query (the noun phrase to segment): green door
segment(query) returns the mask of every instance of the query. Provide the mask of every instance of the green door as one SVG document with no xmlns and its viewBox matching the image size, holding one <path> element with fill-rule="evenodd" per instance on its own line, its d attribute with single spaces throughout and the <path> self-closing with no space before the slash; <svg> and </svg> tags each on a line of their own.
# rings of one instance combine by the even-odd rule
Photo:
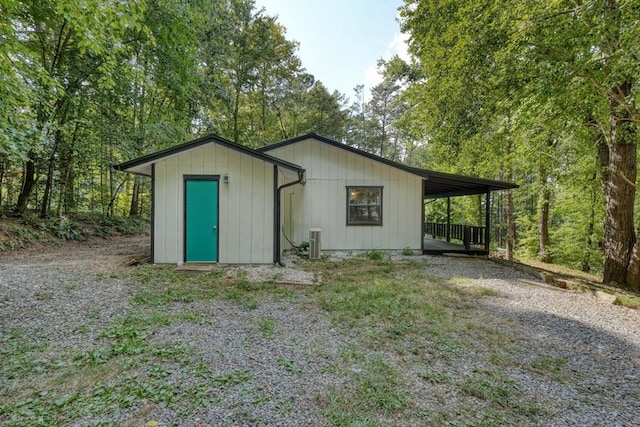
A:
<svg viewBox="0 0 640 427">
<path fill-rule="evenodd" d="M 187 179 L 185 183 L 185 262 L 218 262 L 218 181 L 214 179 Z"/>
</svg>

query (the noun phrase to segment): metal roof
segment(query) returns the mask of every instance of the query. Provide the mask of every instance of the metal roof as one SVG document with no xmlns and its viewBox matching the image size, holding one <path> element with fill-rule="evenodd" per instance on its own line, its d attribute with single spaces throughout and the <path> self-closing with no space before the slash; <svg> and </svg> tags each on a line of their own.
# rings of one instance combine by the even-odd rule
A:
<svg viewBox="0 0 640 427">
<path fill-rule="evenodd" d="M 304 135 L 260 148 L 257 151 L 265 152 L 311 139 L 348 151 L 402 170 L 421 177 L 426 181 L 424 187 L 424 197 L 437 198 L 469 195 L 482 194 L 492 191 L 503 190 L 517 188 L 516 184 L 502 181 L 445 173 L 426 169 L 416 168 L 392 161 L 347 145 L 342 143 L 313 133 L 309 133 Z"/>
<path fill-rule="evenodd" d="M 118 170 L 142 175 L 151 176 L 151 165 L 162 159 L 206 144 L 213 143 L 235 150 L 248 155 L 299 173 L 305 171 L 302 167 L 267 154 L 241 145 L 212 134 L 191 141 L 140 157 L 117 165 L 113 165 L 114 169 Z"/>
</svg>

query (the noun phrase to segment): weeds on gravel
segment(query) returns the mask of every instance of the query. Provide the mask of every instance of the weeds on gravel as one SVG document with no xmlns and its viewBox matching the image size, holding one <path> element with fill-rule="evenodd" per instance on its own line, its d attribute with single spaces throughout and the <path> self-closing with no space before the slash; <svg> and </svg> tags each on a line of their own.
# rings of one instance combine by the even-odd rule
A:
<svg viewBox="0 0 640 427">
<path fill-rule="evenodd" d="M 150 343 L 148 339 L 150 329 L 168 324 L 173 320 L 171 316 L 161 317 L 155 315 L 149 318 L 129 317 L 121 319 L 102 332 L 102 337 L 108 341 L 108 346 L 70 354 L 63 358 L 58 369 L 29 370 L 12 386 L 18 393 L 0 394 L 0 423 L 15 426 L 51 426 L 76 423 L 92 424 L 103 415 L 128 408 L 146 401 L 175 410 L 185 415 L 197 408 L 215 404 L 220 400 L 218 393 L 228 388 L 238 386 L 251 380 L 252 376 L 247 370 L 238 370 L 225 374 L 213 376 L 209 366 L 195 363 L 187 345 L 180 342 L 159 345 Z M 21 363 L 35 359 L 27 352 L 23 352 L 24 360 L 15 360 Z M 12 342 L 19 343 L 14 333 Z M 17 372 L 14 365 L 11 372 Z M 82 422 L 88 418 L 95 420 Z"/>
<path fill-rule="evenodd" d="M 274 319 L 266 318 L 256 320 L 256 328 L 260 334 L 263 338 L 268 339 L 272 338 L 274 334 L 276 329 L 277 323 Z"/>
<path fill-rule="evenodd" d="M 614 304 L 634 309 L 640 309 L 640 297 L 636 296 L 629 295 L 617 293 L 616 292 L 615 297 Z"/>
<path fill-rule="evenodd" d="M 332 425 L 381 425 L 411 423 L 463 425 L 498 425 L 521 424 L 540 412 L 538 404 L 524 398 L 516 382 L 501 373 L 505 367 L 519 365 L 507 355 L 512 342 L 503 334 L 470 314 L 479 299 L 495 296 L 496 292 L 478 285 L 472 278 L 449 281 L 429 276 L 422 262 L 394 263 L 388 260 L 355 258 L 328 264 L 316 264 L 313 268 L 320 269 L 325 283 L 317 292 L 318 304 L 331 315 L 333 323 L 356 337 L 357 348 L 345 349 L 341 357 L 345 366 L 340 371 L 348 379 L 342 388 L 336 387 L 327 398 L 326 415 Z M 406 373 L 411 372 L 431 387 L 438 387 L 432 392 L 443 407 L 440 413 L 437 407 L 429 410 L 418 409 L 409 385 L 413 380 Z M 469 376 L 451 375 L 446 368 L 466 359 L 469 351 L 477 352 L 479 367 Z M 444 407 L 450 404 L 445 396 L 459 396 L 454 407 Z M 468 404 L 470 398 L 474 404 Z"/>
<path fill-rule="evenodd" d="M 338 426 L 355 425 L 385 425 L 390 420 L 402 416 L 403 411 L 408 407 L 410 396 L 401 374 L 390 364 L 379 356 L 365 357 L 360 355 L 354 356 L 353 352 L 349 360 L 354 363 L 346 369 L 344 374 L 348 376 L 349 380 L 343 389 L 335 389 L 327 397 L 325 415 L 332 425 Z"/>
<path fill-rule="evenodd" d="M 167 267 L 141 266 L 122 277 L 131 284 L 130 311 L 100 331 L 95 345 L 81 352 L 54 352 L 44 344 L 37 344 L 24 330 L 3 328 L 0 340 L 1 373 L 11 388 L 0 389 L 0 424 L 16 426 L 113 423 L 114 414 L 129 413 L 130 425 L 145 425 L 146 406 L 166 408 L 177 425 L 203 407 L 219 407 L 228 413 L 228 423 L 267 424 L 274 420 L 263 420 L 247 407 L 229 403 L 224 395 L 237 394 L 249 405 L 283 416 L 299 410 L 297 397 L 274 395 L 268 383 L 255 381 L 260 376 L 253 368 L 214 373 L 190 341 L 158 342 L 153 339 L 160 329 L 187 322 L 206 325 L 213 314 L 194 302 L 205 301 L 210 306 L 234 304 L 251 311 L 267 301 L 298 300 L 300 309 L 324 310 L 345 343 L 339 354 L 324 348 L 325 342 L 293 342 L 291 346 L 307 348 L 304 362 L 287 353 L 274 354 L 273 366 L 283 376 L 307 381 L 307 362 L 321 361 L 321 373 L 337 380 L 327 393 L 320 392 L 314 397 L 328 423 L 335 426 L 430 425 L 476 426 L 535 424 L 545 402 L 529 399 L 523 387 L 505 372 L 515 368 L 532 375 L 539 372 L 561 381 L 566 373 L 565 360 L 541 355 L 526 364 L 517 361 L 514 342 L 473 309 L 484 298 L 491 298 L 495 293 L 470 279 L 455 284 L 429 275 L 425 263 L 412 261 L 392 262 L 389 258 L 374 259 L 364 256 L 336 262 L 315 262 L 306 265 L 322 279 L 321 287 L 287 288 L 270 283 L 252 283 L 246 276 L 230 277 L 220 269 L 208 274 L 178 273 Z M 286 326 L 275 317 L 260 317 L 259 311 L 242 313 L 249 319 L 246 331 L 270 340 Z M 86 312 L 87 324 L 101 312 Z M 225 346 L 212 350 L 226 356 Z"/>
<path fill-rule="evenodd" d="M 530 366 L 534 371 L 542 375 L 550 375 L 557 383 L 565 383 L 567 380 L 567 375 L 566 371 L 567 359 L 562 357 L 563 358 L 554 357 L 546 355 L 542 355 L 532 360 Z"/>
</svg>

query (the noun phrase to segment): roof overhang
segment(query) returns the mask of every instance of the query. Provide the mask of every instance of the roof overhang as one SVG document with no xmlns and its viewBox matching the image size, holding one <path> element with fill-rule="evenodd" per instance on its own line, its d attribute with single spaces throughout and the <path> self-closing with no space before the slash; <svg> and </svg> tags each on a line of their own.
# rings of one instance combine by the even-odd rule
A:
<svg viewBox="0 0 640 427">
<path fill-rule="evenodd" d="M 428 170 L 420 169 L 418 174 L 422 176 L 426 181 L 423 194 L 425 198 L 438 198 L 484 194 L 494 191 L 505 190 L 519 188 L 517 184 L 502 181 L 485 179 L 467 176 L 439 172 Z"/>
<path fill-rule="evenodd" d="M 152 165 L 167 158 L 204 145 L 214 143 L 273 164 L 300 174 L 304 173 L 304 169 L 299 166 L 256 150 L 235 143 L 215 135 L 209 135 L 163 150 L 153 153 L 119 164 L 113 166 L 114 169 L 121 171 L 147 176 L 151 176 L 152 172 Z"/>
</svg>

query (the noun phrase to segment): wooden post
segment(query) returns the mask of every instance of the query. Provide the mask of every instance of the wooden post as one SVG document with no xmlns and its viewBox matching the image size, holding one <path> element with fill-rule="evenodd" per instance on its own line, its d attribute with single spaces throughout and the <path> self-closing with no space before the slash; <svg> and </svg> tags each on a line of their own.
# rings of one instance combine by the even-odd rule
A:
<svg viewBox="0 0 640 427">
<path fill-rule="evenodd" d="M 421 199 L 422 203 L 421 210 L 421 235 L 420 240 L 421 238 L 421 247 L 422 251 L 424 251 L 425 236 L 426 231 L 425 226 L 425 193 L 426 181 L 422 179 L 421 194 Z"/>
<path fill-rule="evenodd" d="M 490 230 L 491 224 L 491 205 L 490 190 L 487 190 L 486 196 L 485 209 L 486 209 L 485 214 L 485 243 L 484 247 L 487 252 L 490 248 L 490 244 L 491 234 Z"/>
<path fill-rule="evenodd" d="M 447 197 L 447 222 L 445 234 L 446 234 L 446 241 L 450 243 L 451 238 L 450 233 L 450 221 L 451 201 L 450 197 Z"/>
<path fill-rule="evenodd" d="M 465 225 L 463 229 L 463 242 L 465 249 L 466 250 L 470 250 L 470 249 L 471 243 L 470 245 L 471 237 L 471 230 L 470 226 L 466 225 Z"/>
</svg>

